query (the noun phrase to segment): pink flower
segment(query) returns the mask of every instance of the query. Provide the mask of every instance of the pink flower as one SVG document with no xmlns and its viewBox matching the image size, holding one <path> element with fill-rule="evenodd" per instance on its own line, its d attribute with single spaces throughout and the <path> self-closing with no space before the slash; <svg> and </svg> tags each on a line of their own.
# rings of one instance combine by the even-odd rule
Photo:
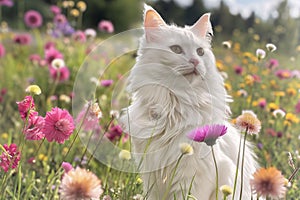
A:
<svg viewBox="0 0 300 200">
<path fill-rule="evenodd" d="M 0 0 L 0 6 L 3 6 L 12 7 L 14 4 L 12 0 Z"/>
<path fill-rule="evenodd" d="M 235 65 L 234 70 L 236 74 L 241 75 L 243 72 L 243 68 L 240 66 L 236 66 Z"/>
<path fill-rule="evenodd" d="M 101 119 L 102 115 L 102 113 L 98 104 L 96 103 L 92 104 L 91 104 L 89 108 L 88 105 L 85 105 L 78 115 L 76 119 L 76 123 L 79 124 L 83 123 L 83 130 L 85 131 L 89 131 L 100 128 L 99 121 Z M 89 109 L 89 110 L 86 109 L 90 108 Z"/>
<path fill-rule="evenodd" d="M 227 127 L 224 125 L 215 124 L 213 125 L 206 125 L 195 129 L 188 133 L 187 137 L 192 140 L 198 142 L 204 142 L 208 145 L 211 146 L 215 144 L 217 139 L 221 136 L 225 134 L 227 131 Z"/>
<path fill-rule="evenodd" d="M 57 15 L 61 13 L 61 9 L 57 6 L 56 5 L 52 5 L 51 7 L 50 5 L 50 11 L 55 15 Z"/>
<path fill-rule="evenodd" d="M 112 125 L 109 130 L 109 132 L 104 135 L 111 141 L 118 139 L 120 139 L 122 135 L 123 131 L 120 125 Z"/>
<path fill-rule="evenodd" d="M 0 58 L 4 57 L 6 52 L 6 50 L 4 46 L 0 43 Z"/>
<path fill-rule="evenodd" d="M 40 13 L 34 10 L 30 10 L 26 12 L 24 16 L 24 21 L 27 26 L 31 28 L 36 28 L 41 26 L 43 22 L 43 21 L 42 17 Z"/>
<path fill-rule="evenodd" d="M 77 32 L 73 33 L 72 37 L 73 37 L 75 41 L 84 42 L 86 41 L 86 37 L 84 32 L 82 31 L 75 31 Z"/>
<path fill-rule="evenodd" d="M 296 105 L 295 108 L 295 113 L 298 114 L 300 113 L 300 100 L 299 100 Z"/>
<path fill-rule="evenodd" d="M 267 100 L 263 98 L 259 100 L 258 103 L 259 107 L 264 108 L 265 108 L 267 103 L 266 101 Z"/>
<path fill-rule="evenodd" d="M 62 164 L 62 168 L 66 171 L 64 172 L 67 173 L 72 170 L 73 170 L 73 166 L 69 163 L 67 162 L 63 162 Z"/>
<path fill-rule="evenodd" d="M 6 144 L 3 145 L 3 146 L 6 151 L 7 152 L 2 152 L 2 154 L 0 156 L 0 165 L 6 173 L 10 168 L 13 169 L 17 168 L 18 164 L 19 163 L 21 154 L 20 153 L 17 149 L 17 145 L 16 144 L 12 144 L 9 146 Z"/>
<path fill-rule="evenodd" d="M 295 70 L 291 71 L 291 77 L 300 79 L 300 71 L 298 70 Z"/>
<path fill-rule="evenodd" d="M 14 42 L 21 45 L 26 45 L 30 44 L 32 39 L 31 40 L 31 35 L 26 33 L 22 33 L 24 34 L 16 34 L 13 39 Z"/>
<path fill-rule="evenodd" d="M 70 74 L 69 70 L 66 66 L 64 67 L 56 68 L 51 66 L 49 67 L 50 77 L 54 80 L 60 79 L 59 80 L 59 82 L 63 82 L 68 80 L 70 76 Z"/>
<path fill-rule="evenodd" d="M 286 79 L 291 77 L 291 73 L 290 70 L 280 69 L 281 70 L 277 70 L 275 73 L 276 76 L 280 79 Z"/>
<path fill-rule="evenodd" d="M 34 111 L 35 107 L 34 101 L 32 97 L 33 96 L 27 96 L 24 98 L 25 99 L 19 102 L 16 102 L 18 106 L 18 108 L 20 115 L 23 120 L 27 120 L 26 119 L 29 112 L 29 118 L 30 118 L 37 115 L 37 112 Z"/>
<path fill-rule="evenodd" d="M 43 131 L 44 126 L 45 122 L 44 118 L 40 116 L 34 116 L 28 120 L 28 124 L 25 130 L 24 129 L 24 134 L 27 140 L 39 140 L 43 139 L 45 135 Z"/>
<path fill-rule="evenodd" d="M 113 84 L 113 80 L 102 80 L 101 82 L 101 86 L 108 87 Z"/>
<path fill-rule="evenodd" d="M 47 61 L 48 65 L 51 65 L 52 61 L 57 58 L 63 59 L 63 54 L 56 49 L 54 48 L 48 48 L 50 49 L 46 49 L 45 52 L 45 60 Z"/>
<path fill-rule="evenodd" d="M 46 113 L 45 120 L 44 130 L 43 131 L 45 135 L 45 138 L 50 142 L 55 141 L 61 144 L 64 143 L 65 140 L 69 139 L 70 136 L 75 128 L 73 119 L 72 117 L 67 110 L 63 110 L 59 108 L 55 107 L 56 108 L 52 108 L 52 110 Z"/>
<path fill-rule="evenodd" d="M 279 63 L 277 59 L 274 59 L 272 58 L 268 61 L 267 66 L 269 69 L 273 69 L 279 66 Z"/>
<path fill-rule="evenodd" d="M 98 25 L 98 29 L 103 32 L 113 33 L 114 31 L 114 27 L 112 23 L 113 22 L 111 22 L 107 20 L 101 20 Z"/>
<path fill-rule="evenodd" d="M 44 49 L 47 50 L 51 49 L 49 48 L 54 48 L 55 49 L 56 48 L 56 44 L 54 42 L 50 41 L 46 42 L 46 44 L 44 45 Z"/>
<path fill-rule="evenodd" d="M 31 62 L 36 65 L 40 63 L 41 59 L 41 57 L 37 54 L 33 54 L 29 56 L 29 58 L 30 62 Z"/>
<path fill-rule="evenodd" d="M 65 15 L 61 14 L 57 14 L 54 18 L 53 22 L 54 20 L 54 23 L 59 24 L 65 24 L 67 21 L 67 19 Z"/>
</svg>

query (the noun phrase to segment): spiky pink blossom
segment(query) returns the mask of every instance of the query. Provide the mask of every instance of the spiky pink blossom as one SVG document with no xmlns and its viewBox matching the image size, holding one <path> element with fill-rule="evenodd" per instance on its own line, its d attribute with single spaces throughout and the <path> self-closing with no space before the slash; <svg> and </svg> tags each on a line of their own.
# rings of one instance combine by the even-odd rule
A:
<svg viewBox="0 0 300 200">
<path fill-rule="evenodd" d="M 3 146 L 6 151 L 7 152 L 2 152 L 2 154 L 0 156 L 0 165 L 5 172 L 7 172 L 10 168 L 13 169 L 17 168 L 18 165 L 20 160 L 21 154 L 18 150 L 17 147 L 17 145 L 13 143 L 14 144 L 9 145 L 5 144 Z"/>
<path fill-rule="evenodd" d="M 25 99 L 19 102 L 15 102 L 17 103 L 19 112 L 22 119 L 25 120 L 27 117 L 27 115 L 29 119 L 30 118 L 37 115 L 37 112 L 35 110 L 35 104 L 33 99 L 32 96 L 27 96 L 24 98 Z M 28 115 L 29 113 L 29 117 Z"/>
<path fill-rule="evenodd" d="M 43 139 L 45 135 L 43 131 L 45 122 L 44 118 L 40 116 L 34 116 L 28 120 L 28 124 L 23 133 L 24 133 L 26 139 L 29 140 L 39 140 Z"/>
</svg>

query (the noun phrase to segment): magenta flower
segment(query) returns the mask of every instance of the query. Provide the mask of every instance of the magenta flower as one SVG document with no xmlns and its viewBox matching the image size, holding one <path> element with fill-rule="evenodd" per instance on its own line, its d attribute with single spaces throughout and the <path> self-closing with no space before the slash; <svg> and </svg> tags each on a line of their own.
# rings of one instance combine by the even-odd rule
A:
<svg viewBox="0 0 300 200">
<path fill-rule="evenodd" d="M 113 80 L 102 80 L 101 82 L 101 86 L 108 87 L 113 84 Z"/>
<path fill-rule="evenodd" d="M 267 103 L 266 100 L 267 99 L 262 98 L 264 99 L 260 99 L 258 102 L 258 106 L 263 109 L 265 108 Z"/>
<path fill-rule="evenodd" d="M 56 49 L 54 48 L 48 48 L 50 49 L 46 49 L 45 52 L 45 60 L 47 61 L 48 65 L 51 65 L 52 61 L 57 58 L 63 59 L 63 54 Z"/>
<path fill-rule="evenodd" d="M 84 42 L 86 41 L 86 36 L 84 32 L 82 31 L 75 31 L 77 32 L 73 33 L 72 37 L 73 37 L 75 41 Z"/>
<path fill-rule="evenodd" d="M 49 41 L 45 43 L 44 48 L 46 50 L 50 50 L 48 49 L 54 48 L 55 49 L 56 48 L 56 44 L 54 42 L 50 41 Z"/>
<path fill-rule="evenodd" d="M 195 129 L 188 133 L 187 136 L 190 139 L 197 142 L 204 142 L 208 145 L 211 146 L 215 144 L 218 137 L 223 136 L 227 131 L 227 127 L 224 125 L 215 124 L 213 125 L 206 125 Z"/>
<path fill-rule="evenodd" d="M 267 68 L 272 69 L 273 69 L 279 66 L 279 63 L 277 59 L 272 58 L 268 61 L 267 66 Z"/>
<path fill-rule="evenodd" d="M 34 116 L 28 120 L 28 124 L 26 128 L 23 132 L 27 140 L 39 140 L 43 139 L 45 135 L 43 131 L 44 126 L 45 122 L 44 118 L 40 116 Z"/>
<path fill-rule="evenodd" d="M 33 96 L 27 96 L 24 98 L 25 99 L 19 102 L 16 102 L 18 106 L 18 108 L 20 115 L 23 120 L 26 120 L 28 113 L 29 115 L 29 119 L 32 118 L 32 117 L 37 115 L 37 112 L 33 110 L 35 110 L 35 106 L 34 101 L 32 97 Z"/>
<path fill-rule="evenodd" d="M 111 141 L 113 141 L 117 139 L 120 139 L 122 135 L 123 131 L 120 125 L 112 125 L 109 130 L 109 132 L 105 134 L 105 138 L 106 137 Z"/>
<path fill-rule="evenodd" d="M 280 69 L 276 71 L 275 74 L 279 79 L 287 79 L 291 77 L 291 74 L 290 70 L 284 69 Z"/>
<path fill-rule="evenodd" d="M 234 70 L 236 74 L 241 75 L 243 72 L 243 68 L 240 66 L 236 66 L 235 65 Z"/>
<path fill-rule="evenodd" d="M 6 50 L 4 46 L 2 46 L 4 45 L 0 43 L 0 58 L 4 57 L 6 52 Z"/>
<path fill-rule="evenodd" d="M 20 153 L 17 149 L 17 145 L 16 144 L 12 144 L 9 146 L 6 144 L 3 145 L 3 146 L 6 151 L 7 152 L 2 152 L 2 154 L 0 156 L 0 165 L 5 172 L 7 172 L 10 168 L 13 169 L 17 168 L 18 164 L 19 163 L 21 154 Z"/>
<path fill-rule="evenodd" d="M 50 11 L 55 15 L 57 15 L 61 13 L 61 9 L 57 6 L 55 5 L 51 5 L 50 7 Z"/>
<path fill-rule="evenodd" d="M 45 138 L 50 142 L 55 141 L 61 144 L 64 143 L 65 140 L 69 139 L 70 135 L 72 134 L 74 129 L 75 129 L 73 117 L 71 116 L 67 110 L 65 110 L 55 107 L 56 108 L 52 108 L 52 110 L 46 113 L 45 120 L 44 130 L 43 131 L 45 135 Z"/>
<path fill-rule="evenodd" d="M 64 67 L 57 68 L 50 66 L 49 68 L 50 76 L 53 80 L 57 80 L 58 78 L 59 82 L 63 82 L 68 80 L 70 76 L 70 72 L 68 68 L 69 67 L 64 66 Z"/>
<path fill-rule="evenodd" d="M 36 65 L 39 64 L 40 60 L 41 62 L 41 57 L 37 54 L 31 54 L 29 57 L 30 62 Z"/>
<path fill-rule="evenodd" d="M 300 100 L 299 100 L 296 105 L 295 108 L 295 113 L 298 114 L 300 113 Z"/>
<path fill-rule="evenodd" d="M 65 15 L 61 14 L 57 14 L 54 18 L 53 20 L 55 24 L 63 24 L 67 23 L 67 19 Z"/>
<path fill-rule="evenodd" d="M 111 21 L 105 20 L 101 20 L 98 25 L 98 29 L 103 32 L 113 33 L 114 31 L 114 27 Z"/>
<path fill-rule="evenodd" d="M 76 123 L 79 124 L 81 124 L 82 122 L 84 132 L 85 131 L 89 131 L 101 128 L 99 124 L 99 120 L 101 119 L 102 115 L 102 113 L 98 105 L 99 104 L 94 103 L 92 106 L 91 104 L 89 110 L 86 109 L 88 109 L 88 105 L 85 105 L 78 115 L 76 119 Z"/>
<path fill-rule="evenodd" d="M 62 164 L 62 168 L 66 171 L 64 172 L 67 173 L 72 170 L 73 170 L 73 166 L 69 163 L 67 162 L 63 162 Z"/>
<path fill-rule="evenodd" d="M 12 7 L 14 4 L 12 0 L 0 0 L 0 6 L 3 6 Z"/>
<path fill-rule="evenodd" d="M 22 34 L 16 34 L 13 39 L 14 42 L 20 45 L 26 45 L 30 44 L 32 39 L 30 34 L 24 33 Z"/>
<path fill-rule="evenodd" d="M 26 12 L 24 16 L 24 21 L 27 26 L 31 28 L 36 28 L 41 26 L 43 22 L 42 15 L 38 12 L 34 10 L 30 10 Z"/>
</svg>

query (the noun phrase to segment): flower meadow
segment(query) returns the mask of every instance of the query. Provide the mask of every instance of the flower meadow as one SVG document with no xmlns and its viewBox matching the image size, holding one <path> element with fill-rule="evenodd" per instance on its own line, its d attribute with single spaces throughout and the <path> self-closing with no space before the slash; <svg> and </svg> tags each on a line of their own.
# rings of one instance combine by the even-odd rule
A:
<svg viewBox="0 0 300 200">
<path fill-rule="evenodd" d="M 98 67 L 111 66 L 100 78 L 96 74 L 89 81 L 95 85 L 96 89 L 92 99 L 82 99 L 87 102 L 78 113 L 74 114 L 74 102 L 78 95 L 73 89 L 80 68 L 94 49 L 106 39 L 114 35 L 114 24 L 106 19 L 101 20 L 95 29 L 90 28 L 83 30 L 81 17 L 88 8 L 88 4 L 82 1 L 63 1 L 61 5 L 49 5 L 48 9 L 52 14 L 52 19 L 44 19 L 38 10 L 28 9 L 20 20 L 26 28 L 21 30 L 14 30 L 5 22 L 1 22 L 0 49 L 0 193 L 0 199 L 102 199 L 139 200 L 147 198 L 142 188 L 143 182 L 138 174 L 116 169 L 111 164 L 99 161 L 96 153 L 110 151 L 100 142 L 104 140 L 118 147 L 118 151 L 113 154 L 107 153 L 108 159 L 117 160 L 123 168 L 126 168 L 126 163 L 133 159 L 130 152 L 130 136 L 122 130 L 122 126 L 118 124 L 119 110 L 112 109 L 111 105 L 122 104 L 113 98 L 114 89 L 134 64 L 135 52 L 127 53 L 110 63 L 108 58 L 117 48 L 104 49 L 105 54 L 92 54 L 92 60 Z M 253 194 L 270 199 L 297 199 L 300 195 L 300 184 L 298 172 L 300 165 L 300 125 L 300 72 L 297 68 L 299 64 L 299 48 L 294 50 L 294 56 L 285 55 L 276 45 L 265 41 L 260 41 L 251 46 L 235 41 L 232 37 L 229 42 L 222 37 L 222 32 L 218 32 L 213 46 L 217 61 L 217 67 L 225 80 L 225 88 L 234 101 L 230 104 L 232 115 L 231 121 L 241 132 L 240 150 L 242 156 L 246 139 L 252 142 L 260 167 L 253 175 L 250 183 L 253 189 Z M 215 159 L 213 146 L 227 131 L 227 127 L 219 124 L 201 126 L 186 135 L 191 141 L 204 142 L 212 149 L 212 159 Z M 236 190 L 241 190 L 233 185 L 224 185 L 219 188 L 223 199 L 241 199 L 234 195 Z M 177 166 L 183 156 L 188 156 L 194 152 L 192 148 L 187 142 L 179 145 L 182 154 L 177 162 Z M 0 8 L 15 6 L 14 2 L 10 0 L 0 1 Z M 236 173 L 244 174 L 242 169 L 236 169 Z M 243 167 L 243 155 L 238 161 Z M 220 167 L 215 163 L 217 175 Z M 193 199 L 191 194 L 187 199 Z M 177 172 L 175 167 L 173 175 Z"/>
</svg>

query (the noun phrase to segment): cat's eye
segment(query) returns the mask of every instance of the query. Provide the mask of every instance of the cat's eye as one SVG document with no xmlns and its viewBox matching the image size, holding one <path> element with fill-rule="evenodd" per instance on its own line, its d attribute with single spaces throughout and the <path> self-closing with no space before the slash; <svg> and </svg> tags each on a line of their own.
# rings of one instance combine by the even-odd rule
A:
<svg viewBox="0 0 300 200">
<path fill-rule="evenodd" d="M 197 49 L 197 53 L 199 56 L 203 56 L 204 54 L 204 49 L 201 47 Z"/>
<path fill-rule="evenodd" d="M 183 51 L 181 47 L 182 46 L 177 45 L 174 45 L 170 46 L 170 48 L 174 53 L 179 54 L 183 53 Z"/>
</svg>

